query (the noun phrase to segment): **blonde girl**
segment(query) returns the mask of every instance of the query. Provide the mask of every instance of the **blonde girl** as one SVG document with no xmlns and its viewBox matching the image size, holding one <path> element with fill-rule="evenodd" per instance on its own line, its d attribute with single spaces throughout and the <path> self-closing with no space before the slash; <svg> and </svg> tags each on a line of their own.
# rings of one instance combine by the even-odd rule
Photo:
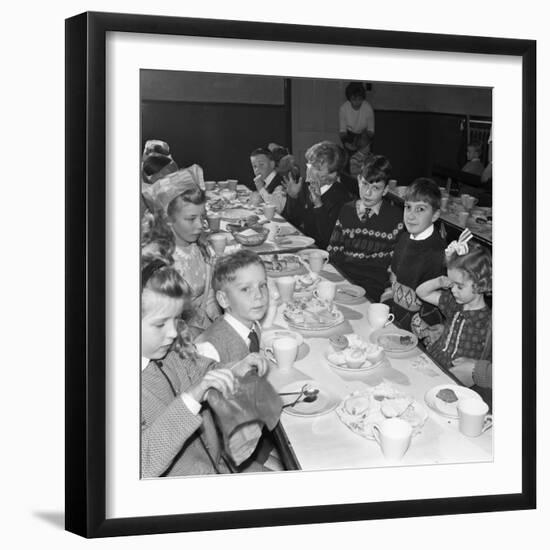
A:
<svg viewBox="0 0 550 550">
<path fill-rule="evenodd" d="M 203 238 L 203 233 L 206 198 L 204 191 L 199 187 L 198 171 L 191 167 L 171 174 L 157 181 L 145 191 L 154 210 L 154 215 L 142 230 L 142 247 L 152 242 L 165 243 L 164 248 L 168 249 L 173 244 L 172 256 L 174 267 L 190 287 L 193 315 L 188 321 L 191 330 L 197 335 L 211 324 L 221 313 L 215 299 L 211 284 L 211 279 L 213 259 Z"/>
</svg>

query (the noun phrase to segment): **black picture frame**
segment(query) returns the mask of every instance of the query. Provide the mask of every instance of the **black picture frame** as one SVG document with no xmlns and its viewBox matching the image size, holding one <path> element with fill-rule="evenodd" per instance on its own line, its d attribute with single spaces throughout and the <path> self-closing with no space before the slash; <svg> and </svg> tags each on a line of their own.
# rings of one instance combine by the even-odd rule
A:
<svg viewBox="0 0 550 550">
<path fill-rule="evenodd" d="M 525 40 L 249 22 L 88 12 L 66 19 L 66 404 L 66 529 L 85 537 L 99 537 L 330 522 L 528 509 L 536 508 L 536 193 L 536 41 Z M 522 458 L 522 489 L 519 493 L 440 499 L 369 503 L 161 516 L 106 519 L 105 509 L 106 489 L 105 479 L 106 327 L 106 156 L 105 151 L 106 33 L 110 31 L 304 43 L 515 56 L 522 60 L 522 198 L 523 202 L 522 297 Z"/>
</svg>

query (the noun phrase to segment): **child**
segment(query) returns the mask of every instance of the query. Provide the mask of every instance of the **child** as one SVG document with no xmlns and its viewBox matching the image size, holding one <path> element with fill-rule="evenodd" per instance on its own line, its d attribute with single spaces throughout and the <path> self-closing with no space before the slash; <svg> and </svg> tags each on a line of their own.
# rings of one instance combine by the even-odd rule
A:
<svg viewBox="0 0 550 550">
<path fill-rule="evenodd" d="M 336 144 L 328 141 L 324 141 L 311 146 L 305 153 L 307 164 L 306 183 L 300 178 L 296 181 L 293 174 L 289 174 L 286 179 L 287 191 L 287 202 L 283 215 L 290 223 L 302 229 L 305 234 L 315 239 L 317 246 L 324 249 L 328 244 L 336 221 L 342 206 L 354 196 L 358 196 L 356 179 L 347 188 L 348 182 L 341 172 L 344 159 L 344 151 Z"/>
<path fill-rule="evenodd" d="M 415 291 L 420 284 L 445 273 L 444 252 L 446 244 L 434 227 L 434 222 L 439 218 L 440 210 L 441 193 L 436 183 L 428 178 L 417 178 L 407 189 L 404 196 L 404 209 L 403 218 L 407 232 L 401 236 L 395 248 L 391 266 L 391 270 L 395 278 L 391 290 L 391 310 L 398 325 L 405 330 L 411 330 L 422 339 L 430 336 L 429 327 L 441 323 L 441 316 L 436 307 L 420 300 Z"/>
<path fill-rule="evenodd" d="M 403 230 L 403 226 L 401 209 L 384 199 L 388 189 L 388 183 L 391 173 L 391 165 L 384 156 L 374 156 L 364 166 L 358 179 L 360 199 L 345 204 L 341 210 L 328 246 L 331 261 L 353 282 L 365 288 L 368 298 L 377 303 L 383 290 L 388 284 L 388 275 L 387 270 L 397 241 Z"/>
<path fill-rule="evenodd" d="M 481 176 L 484 170 L 484 167 L 481 161 L 481 152 L 482 148 L 480 142 L 472 142 L 467 148 L 467 163 L 462 167 L 462 171 L 470 173 L 476 175 Z"/>
<path fill-rule="evenodd" d="M 251 352 L 258 352 L 261 335 L 259 322 L 263 320 L 268 326 L 275 316 L 277 304 L 275 300 L 270 300 L 264 264 L 256 253 L 248 250 L 241 250 L 231 255 L 220 258 L 215 265 L 212 282 L 218 302 L 225 312 L 223 316 L 217 319 L 197 340 L 197 348 L 201 354 L 223 363 L 242 359 Z"/>
<path fill-rule="evenodd" d="M 286 197 L 284 191 L 284 182 L 282 177 L 276 170 L 277 161 L 287 152 L 284 148 L 277 146 L 271 150 L 267 148 L 260 148 L 253 151 L 250 156 L 250 160 L 254 174 L 254 183 L 258 192 L 266 203 L 275 204 L 277 212 L 281 213 L 285 207 Z"/>
<path fill-rule="evenodd" d="M 177 271 L 157 259 L 145 265 L 142 271 L 142 305 L 141 440 L 141 471 L 143 477 L 195 475 L 231 472 L 222 460 L 217 432 L 208 409 L 201 410 L 207 391 L 212 387 L 226 396 L 234 391 L 235 376 L 242 376 L 255 367 L 261 377 L 267 372 L 267 366 L 265 360 L 253 354 L 231 368 L 214 368 L 218 366 L 210 360 L 196 356 L 187 328 L 181 318 L 182 311 L 189 305 L 189 296 L 187 287 Z"/>
<path fill-rule="evenodd" d="M 356 177 L 360 175 L 364 164 L 372 157 L 372 153 L 370 151 L 370 137 L 368 131 L 364 129 L 358 141 L 358 150 L 351 156 L 350 161 L 349 171 L 351 175 Z"/>
<path fill-rule="evenodd" d="M 444 330 L 439 339 L 428 346 L 428 351 L 439 364 L 448 369 L 456 369 L 460 379 L 470 387 L 475 383 L 474 378 L 482 378 L 481 368 L 486 368 L 491 359 L 491 312 L 485 301 L 484 294 L 492 291 L 492 267 L 491 256 L 488 250 L 479 246 L 468 246 L 468 238 L 469 230 L 465 230 L 458 241 L 453 241 L 446 250 L 447 276 L 441 276 L 423 283 L 417 289 L 417 295 L 427 302 L 438 306 L 445 317 Z M 476 375 L 476 366 L 480 371 Z M 485 377 L 491 374 L 486 372 Z"/>
<path fill-rule="evenodd" d="M 145 192 L 155 211 L 154 222 L 148 230 L 146 227 L 142 240 L 142 245 L 153 240 L 167 241 L 172 240 L 175 246 L 173 252 L 174 267 L 190 287 L 194 313 L 193 318 L 188 320 L 190 326 L 197 332 L 201 332 L 221 313 L 216 303 L 210 283 L 213 260 L 208 248 L 201 238 L 205 212 L 206 196 L 198 184 L 197 170 L 184 169 L 164 177 L 148 187 Z"/>
</svg>

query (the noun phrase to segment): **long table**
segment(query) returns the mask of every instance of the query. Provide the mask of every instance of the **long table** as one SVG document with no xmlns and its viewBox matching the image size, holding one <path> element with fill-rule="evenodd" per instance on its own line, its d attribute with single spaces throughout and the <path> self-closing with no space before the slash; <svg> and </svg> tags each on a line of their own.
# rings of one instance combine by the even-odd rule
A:
<svg viewBox="0 0 550 550">
<path fill-rule="evenodd" d="M 387 365 L 362 373 L 348 373 L 332 368 L 325 356 L 329 348 L 328 338 L 305 338 L 308 354 L 287 370 L 279 370 L 275 364 L 270 370 L 269 379 L 275 388 L 279 389 L 296 380 L 311 379 L 330 389 L 342 399 L 355 390 L 362 390 L 388 382 L 426 407 L 428 418 L 420 434 L 415 436 L 401 464 L 408 465 L 490 461 L 493 453 L 492 429 L 476 438 L 469 438 L 459 433 L 457 420 L 444 417 L 433 411 L 425 404 L 424 397 L 427 391 L 436 386 L 444 384 L 456 384 L 455 380 L 444 371 L 418 348 L 398 358 L 386 356 Z M 294 460 L 294 466 L 304 470 L 315 470 L 356 467 L 371 467 L 388 465 L 377 443 L 353 433 L 339 418 L 336 411 L 315 417 L 300 417 L 282 413 L 281 423 L 287 438 L 286 444 Z M 368 341 L 372 330 L 366 316 L 368 304 L 339 306 L 356 334 Z M 281 314 L 285 306 L 280 307 L 275 323 L 282 327 L 288 327 Z M 327 271 L 337 274 L 336 270 L 329 265 Z"/>
<path fill-rule="evenodd" d="M 384 382 L 391 384 L 427 408 L 428 418 L 421 432 L 415 436 L 401 464 L 408 465 L 480 462 L 492 460 L 493 448 L 492 429 L 476 438 L 469 438 L 459 433 L 457 420 L 444 417 L 429 408 L 425 403 L 424 398 L 427 391 L 436 386 L 444 384 L 456 384 L 456 381 L 419 348 L 398 357 L 387 356 L 385 365 L 362 373 L 344 372 L 331 367 L 325 356 L 329 348 L 328 338 L 305 337 L 302 358 L 295 362 L 293 368 L 281 370 L 273 363 L 268 378 L 277 391 L 292 382 L 310 379 L 331 390 L 339 399 L 343 399 L 353 391 L 366 389 Z M 333 410 L 320 416 L 308 417 L 293 416 L 283 411 L 280 423 L 274 434 L 286 467 L 290 469 L 315 470 L 383 466 L 388 464 L 376 442 L 362 437 L 352 432 L 339 418 Z M 367 341 L 373 330 L 366 317 L 369 302 L 359 304 L 339 306 L 352 331 Z M 321 275 L 331 280 L 345 280 L 331 264 L 326 265 Z M 283 317 L 284 306 L 280 304 L 274 326 L 289 328 Z M 291 225 L 280 218 L 277 223 L 285 226 Z M 289 252 L 282 249 L 277 252 Z"/>
</svg>

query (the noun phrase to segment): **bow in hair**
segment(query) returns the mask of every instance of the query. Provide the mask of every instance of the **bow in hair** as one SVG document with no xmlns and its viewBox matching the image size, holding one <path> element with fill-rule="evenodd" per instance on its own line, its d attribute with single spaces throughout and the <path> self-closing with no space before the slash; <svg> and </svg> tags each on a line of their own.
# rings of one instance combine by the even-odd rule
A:
<svg viewBox="0 0 550 550">
<path fill-rule="evenodd" d="M 454 240 L 448 246 L 445 251 L 446 256 L 450 256 L 455 253 L 460 256 L 467 254 L 469 250 L 468 243 L 473 236 L 470 230 L 466 228 L 460 235 L 458 241 Z"/>
</svg>

